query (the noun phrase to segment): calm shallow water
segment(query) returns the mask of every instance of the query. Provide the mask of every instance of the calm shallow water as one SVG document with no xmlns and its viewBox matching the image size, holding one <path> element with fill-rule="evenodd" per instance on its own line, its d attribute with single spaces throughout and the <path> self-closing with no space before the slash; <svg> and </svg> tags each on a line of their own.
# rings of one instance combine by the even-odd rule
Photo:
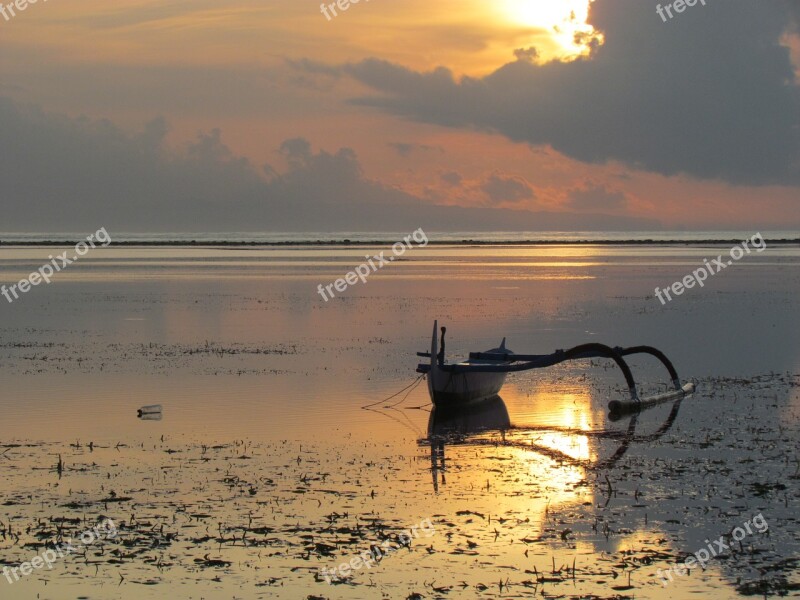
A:
<svg viewBox="0 0 800 600">
<path fill-rule="evenodd" d="M 665 598 L 698 593 L 717 598 L 738 597 L 737 587 L 763 579 L 796 594 L 799 531 L 797 526 L 800 356 L 800 248 L 779 246 L 745 258 L 664 306 L 652 295 L 729 247 L 419 247 L 326 304 L 315 292 L 386 246 L 371 248 L 98 248 L 46 286 L 34 288 L 15 303 L 0 305 L 0 358 L 4 517 L 0 560 L 8 566 L 31 559 L 53 534 L 52 518 L 91 519 L 102 513 L 121 522 L 123 543 L 107 542 L 8 587 L 21 597 L 304 597 L 308 594 L 333 598 L 440 596 L 514 597 L 553 594 Z M 622 395 L 622 376 L 601 360 L 512 375 L 501 394 L 513 428 L 446 443 L 444 470 L 426 440 L 429 411 L 424 381 L 393 409 L 361 410 L 413 383 L 417 350 L 427 350 L 433 319 L 448 326 L 448 355 L 494 347 L 504 335 L 516 352 L 547 352 L 589 341 L 618 345 L 652 344 L 667 352 L 683 378 L 696 378 L 700 392 L 682 403 L 669 428 L 672 405 L 646 412 L 634 423 L 608 421 L 606 402 Z M 437 531 L 343 585 L 330 586 L 315 576 L 317 568 L 336 566 L 383 538 L 430 517 Z M 768 533 L 748 536 L 738 551 L 662 588 L 657 572 L 761 512 L 770 525 Z M 0 249 L 0 282 L 18 281 L 59 251 L 45 248 Z M 665 382 L 665 374 L 647 360 L 633 362 L 639 383 Z M 139 421 L 137 407 L 161 403 L 161 421 Z"/>
</svg>

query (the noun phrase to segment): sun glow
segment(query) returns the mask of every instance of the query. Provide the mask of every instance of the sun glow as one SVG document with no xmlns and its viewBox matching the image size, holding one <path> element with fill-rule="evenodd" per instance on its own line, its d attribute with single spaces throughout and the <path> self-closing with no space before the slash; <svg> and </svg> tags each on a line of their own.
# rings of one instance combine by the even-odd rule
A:
<svg viewBox="0 0 800 600">
<path fill-rule="evenodd" d="M 504 0 L 503 6 L 506 19 L 515 25 L 546 31 L 557 47 L 553 58 L 568 59 L 588 54 L 593 41 L 602 43 L 603 37 L 592 25 L 587 23 L 590 3 L 594 0 Z"/>
</svg>

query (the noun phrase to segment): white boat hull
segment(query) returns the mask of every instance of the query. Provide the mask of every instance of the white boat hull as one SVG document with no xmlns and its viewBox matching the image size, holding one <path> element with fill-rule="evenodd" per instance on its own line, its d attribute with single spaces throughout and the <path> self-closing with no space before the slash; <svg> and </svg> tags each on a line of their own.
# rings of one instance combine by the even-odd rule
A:
<svg viewBox="0 0 800 600">
<path fill-rule="evenodd" d="M 451 373 L 434 368 L 428 375 L 428 386 L 431 399 L 436 406 L 443 406 L 478 401 L 487 399 L 498 394 L 504 384 L 507 373 Z"/>
</svg>

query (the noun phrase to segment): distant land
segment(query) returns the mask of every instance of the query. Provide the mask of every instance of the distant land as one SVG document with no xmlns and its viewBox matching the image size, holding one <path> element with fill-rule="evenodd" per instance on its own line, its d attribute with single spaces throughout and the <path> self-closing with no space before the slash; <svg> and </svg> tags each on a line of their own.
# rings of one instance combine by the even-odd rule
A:
<svg viewBox="0 0 800 600">
<path fill-rule="evenodd" d="M 393 244 L 421 228 L 431 245 L 474 245 L 479 246 L 513 244 L 518 245 L 628 245 L 735 244 L 758 233 L 770 244 L 800 244 L 800 231 L 787 229 L 719 230 L 642 230 L 636 231 L 604 230 L 597 231 L 575 230 L 482 231 L 461 230 L 439 231 L 418 226 L 414 229 L 385 231 L 274 231 L 136 232 L 107 230 L 113 246 L 127 246 L 304 246 L 315 245 L 356 246 Z M 0 232 L 0 246 L 51 246 L 72 245 L 85 239 L 88 232 L 67 230 L 59 232 Z"/>
</svg>

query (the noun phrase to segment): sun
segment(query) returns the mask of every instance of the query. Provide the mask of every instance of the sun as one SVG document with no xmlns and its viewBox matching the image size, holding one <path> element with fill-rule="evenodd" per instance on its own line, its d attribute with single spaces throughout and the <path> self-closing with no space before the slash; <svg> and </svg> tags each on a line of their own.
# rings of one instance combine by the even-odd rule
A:
<svg viewBox="0 0 800 600">
<path fill-rule="evenodd" d="M 569 20 L 574 12 L 576 18 L 584 21 L 588 15 L 588 0 L 506 0 L 507 8 L 510 17 L 519 23 L 532 26 L 553 26 Z"/>
<path fill-rule="evenodd" d="M 555 58 L 568 59 L 588 54 L 590 44 L 593 40 L 602 43 L 602 34 L 596 31 L 592 25 L 587 23 L 590 4 L 595 0 L 503 0 L 503 10 L 506 20 L 518 26 L 545 31 L 556 47 Z"/>
</svg>

